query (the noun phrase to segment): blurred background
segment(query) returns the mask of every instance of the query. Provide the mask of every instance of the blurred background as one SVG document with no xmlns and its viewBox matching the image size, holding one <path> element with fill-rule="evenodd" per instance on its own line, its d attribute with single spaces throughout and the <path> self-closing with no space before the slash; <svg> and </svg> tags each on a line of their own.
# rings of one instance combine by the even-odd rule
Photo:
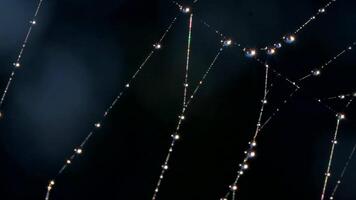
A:
<svg viewBox="0 0 356 200">
<path fill-rule="evenodd" d="M 44 199 L 48 180 L 53 177 L 76 146 L 82 141 L 152 48 L 173 18 L 180 12 L 170 1 L 158 0 L 85 0 L 45 0 L 35 28 L 14 83 L 10 89 L 3 109 L 4 117 L 0 122 L 0 196 L 1 200 Z M 182 102 L 188 20 L 188 15 L 180 15 L 176 24 L 163 43 L 163 49 L 153 56 L 135 82 L 114 109 L 112 114 L 90 141 L 82 156 L 58 179 L 51 199 L 114 199 L 127 200 L 150 199 L 153 191 L 175 126 Z M 159 199 L 180 200 L 206 199 L 217 200 L 225 193 L 235 174 L 235 170 L 254 132 L 263 91 L 264 69 L 259 63 L 247 58 L 235 47 L 224 51 L 203 87 L 192 104 L 181 132 L 182 138 L 171 161 L 170 168 L 162 187 Z M 313 78 L 303 83 L 304 89 L 293 98 L 288 105 L 282 107 L 281 112 L 263 131 L 259 140 L 257 156 L 248 173 L 241 179 L 238 197 L 245 200 L 270 199 L 306 200 L 319 199 L 336 121 L 333 113 L 310 98 L 321 98 L 354 92 L 356 88 L 356 52 L 350 52 L 328 67 L 319 78 Z M 286 34 L 292 32 L 326 4 L 327 0 L 204 0 L 200 0 L 192 8 L 195 14 L 193 29 L 190 86 L 196 84 L 209 65 L 220 46 L 220 39 L 214 32 L 202 25 L 200 20 L 204 20 L 236 41 L 250 47 L 259 47 L 271 44 Z M 356 1 L 336 1 L 325 14 L 309 25 L 299 34 L 296 43 L 283 49 L 268 61 L 272 66 L 292 79 L 297 79 L 323 64 L 356 39 Z M 0 88 L 3 90 L 37 4 L 37 0 L 1 0 L 0 13 Z M 341 123 L 330 185 L 334 185 L 348 155 L 356 141 L 355 103 L 346 112 L 347 119 Z M 294 88 L 276 76 L 271 75 L 274 85 L 265 114 L 270 114 Z M 336 196 L 340 200 L 355 200 L 356 158 L 350 163 L 350 168 Z M 326 101 L 338 112 L 342 112 L 345 100 Z M 178 1 L 184 5 L 191 5 L 191 1 Z"/>
</svg>

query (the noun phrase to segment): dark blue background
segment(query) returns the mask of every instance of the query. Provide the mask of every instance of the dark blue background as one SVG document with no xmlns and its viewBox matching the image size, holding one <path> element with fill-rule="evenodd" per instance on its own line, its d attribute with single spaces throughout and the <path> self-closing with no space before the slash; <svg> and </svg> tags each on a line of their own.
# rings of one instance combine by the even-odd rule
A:
<svg viewBox="0 0 356 200">
<path fill-rule="evenodd" d="M 44 199 L 47 182 L 58 170 L 66 158 L 85 137 L 92 126 L 118 93 L 178 11 L 176 7 L 168 1 L 118 0 L 59 0 L 45 0 L 19 72 L 10 90 L 3 110 L 5 117 L 0 122 L 0 200 Z M 89 143 L 82 158 L 76 161 L 58 180 L 51 199 L 117 199 L 121 200 L 150 199 L 176 122 L 182 98 L 185 55 L 188 17 L 183 14 L 163 44 L 163 48 L 147 65 L 129 91 L 115 108 L 109 119 Z M 219 199 L 233 179 L 236 167 L 254 130 L 263 89 L 263 67 L 257 63 L 244 57 L 237 49 L 228 49 L 221 57 L 192 106 L 182 131 L 182 139 L 172 160 L 169 172 L 162 187 L 159 199 L 179 200 L 202 199 Z M 304 83 L 307 89 L 297 95 L 263 133 L 259 141 L 258 157 L 251 165 L 251 169 L 241 181 L 239 199 L 251 200 L 266 199 L 310 200 L 319 198 L 335 122 L 334 115 L 308 97 L 326 97 L 356 91 L 355 52 L 351 52 L 334 63 L 319 78 Z M 191 85 L 197 82 L 202 72 L 207 68 L 219 46 L 219 38 L 200 23 L 198 19 L 203 19 L 236 40 L 251 47 L 269 44 L 289 32 L 293 31 L 328 1 L 320 0 L 199 0 L 194 9 L 196 16 L 193 27 L 191 76 Z M 298 78 L 325 62 L 356 39 L 356 1 L 340 1 L 328 10 L 326 14 L 305 28 L 298 37 L 295 45 L 283 49 L 270 61 L 275 68 L 294 79 Z M 4 88 L 14 60 L 27 29 L 37 1 L 33 0 L 0 0 L 0 87 Z M 336 151 L 335 166 L 331 185 L 335 184 L 335 178 L 342 168 L 347 155 L 356 141 L 355 108 L 354 104 L 347 112 L 347 120 L 341 123 L 339 144 Z M 355 200 L 356 162 L 355 158 L 335 199 Z M 279 104 L 293 88 L 274 77 L 275 83 L 267 112 Z M 338 109 L 343 102 L 331 101 L 327 102 Z"/>
</svg>

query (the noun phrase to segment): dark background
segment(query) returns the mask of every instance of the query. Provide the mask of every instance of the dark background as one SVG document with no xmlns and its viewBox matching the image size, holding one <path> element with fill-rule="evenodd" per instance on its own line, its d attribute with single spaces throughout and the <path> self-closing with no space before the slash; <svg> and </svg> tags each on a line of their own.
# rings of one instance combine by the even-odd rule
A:
<svg viewBox="0 0 356 200">
<path fill-rule="evenodd" d="M 45 0 L 19 72 L 9 92 L 3 110 L 5 117 L 0 123 L 0 200 L 35 199 L 44 199 L 46 187 L 49 179 L 55 175 L 66 158 L 84 138 L 141 62 L 177 12 L 177 8 L 168 1 L 118 0 Z M 51 199 L 118 199 L 123 200 L 150 199 L 176 122 L 182 99 L 185 55 L 188 16 L 182 15 L 163 44 L 163 49 L 152 58 L 128 92 L 114 109 L 112 114 L 88 144 L 83 155 L 58 179 Z M 236 166 L 241 159 L 254 130 L 263 89 L 264 68 L 253 60 L 245 58 L 237 48 L 226 49 L 209 76 L 208 81 L 193 103 L 182 130 L 182 140 L 178 145 L 158 199 L 196 199 L 217 200 L 223 195 L 234 177 Z M 266 199 L 310 200 L 319 198 L 336 120 L 334 114 L 310 99 L 311 96 L 322 98 L 355 91 L 356 85 L 355 52 L 351 52 L 328 67 L 319 79 L 312 78 L 304 84 L 306 88 L 299 93 L 266 128 L 260 137 L 257 158 L 251 165 L 251 169 L 241 180 L 239 199 L 251 200 Z M 193 28 L 192 52 L 190 85 L 194 85 L 213 58 L 220 44 L 217 36 L 198 21 L 203 19 L 236 40 L 251 47 L 269 44 L 289 32 L 293 31 L 328 1 L 322 0 L 201 0 L 194 6 L 195 17 Z M 324 63 L 356 39 L 356 1 L 346 0 L 337 2 L 323 16 L 308 26 L 298 35 L 297 42 L 291 47 L 286 47 L 270 60 L 272 66 L 293 79 L 298 78 Z M 33 0 L 0 0 L 0 87 L 4 87 L 37 2 Z M 348 118 L 341 123 L 339 144 L 336 150 L 331 185 L 335 185 L 335 178 L 340 172 L 348 154 L 356 141 L 355 104 L 346 113 Z M 336 197 L 341 200 L 355 200 L 356 159 L 354 159 Z M 267 113 L 280 104 L 286 95 L 294 88 L 272 75 L 275 84 L 267 108 Z M 340 112 L 344 101 L 327 101 Z"/>
</svg>

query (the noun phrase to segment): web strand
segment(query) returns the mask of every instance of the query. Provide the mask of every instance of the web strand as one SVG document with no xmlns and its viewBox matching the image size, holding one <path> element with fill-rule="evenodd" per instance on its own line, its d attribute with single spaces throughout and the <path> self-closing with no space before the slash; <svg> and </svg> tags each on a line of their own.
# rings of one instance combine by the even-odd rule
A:
<svg viewBox="0 0 356 200">
<path fill-rule="evenodd" d="M 328 182 L 331 175 L 331 167 L 333 159 L 335 148 L 335 147 L 337 143 L 338 132 L 339 132 L 340 119 L 338 117 L 335 130 L 333 138 L 332 143 L 331 149 L 329 157 L 326 171 L 325 176 L 323 187 L 321 195 L 321 200 L 324 200 L 325 196 L 325 194 Z"/>
<path fill-rule="evenodd" d="M 283 101 L 282 105 L 287 104 L 290 99 L 299 91 L 303 88 L 299 85 L 301 81 L 314 76 L 319 76 L 324 69 L 335 61 L 337 60 L 349 50 L 351 51 L 355 45 L 355 42 L 353 42 L 352 45 L 342 50 L 335 56 L 329 60 L 318 69 L 305 76 L 297 81 L 293 81 L 276 70 L 270 67 L 268 67 L 271 71 L 279 77 L 284 79 L 284 80 L 295 88 Z M 240 169 L 237 174 L 236 178 L 233 184 L 229 186 L 230 190 L 225 196 L 222 200 L 227 200 L 231 193 L 234 200 L 237 189 L 237 183 L 240 178 L 244 173 L 244 168 L 249 166 L 245 164 L 249 159 L 251 151 L 253 150 L 253 155 L 255 155 L 254 147 L 256 147 L 252 145 L 257 145 L 256 140 L 257 136 L 266 125 L 271 122 L 272 119 L 277 116 L 280 111 L 280 107 L 277 107 L 273 113 L 269 116 L 268 116 L 266 121 L 262 125 L 261 122 L 257 123 L 258 128 L 255 133 L 255 136 L 253 140 L 249 142 L 250 146 L 249 150 L 245 151 L 246 157 L 240 165 Z M 252 49 L 243 48 L 241 44 L 234 42 L 234 46 L 238 47 L 244 52 L 246 56 L 254 59 L 261 64 L 265 65 L 263 61 L 260 58 L 256 57 L 256 50 Z M 222 32 L 212 28 L 207 22 L 201 21 L 204 25 L 211 29 L 221 37 L 222 37 L 222 42 L 226 44 L 226 41 L 231 40 L 226 38 Z M 319 99 L 312 97 L 312 99 L 326 108 L 334 114 L 338 114 L 335 110 L 329 106 L 325 104 Z M 260 116 L 262 116 L 264 106 L 262 106 Z M 268 92 L 268 88 L 264 90 Z M 266 103 L 268 102 L 264 101 Z"/>
<path fill-rule="evenodd" d="M 343 180 L 347 170 L 353 157 L 356 150 L 356 143 L 353 147 L 351 152 L 350 155 L 349 155 L 347 160 L 339 177 L 338 178 L 338 179 L 332 191 L 332 194 L 331 194 L 329 199 L 331 200 L 335 199 L 335 195 L 340 186 L 341 182 L 342 184 L 342 180 Z"/>
<path fill-rule="evenodd" d="M 183 84 L 183 103 L 174 133 L 171 135 L 172 139 L 162 166 L 162 169 L 151 200 L 156 200 L 163 181 L 176 146 L 181 136 L 180 130 L 186 117 L 188 109 L 196 95 L 206 81 L 206 78 L 214 67 L 225 47 L 232 45 L 239 47 L 247 57 L 253 58 L 258 62 L 264 66 L 265 70 L 263 93 L 261 104 L 258 114 L 255 132 L 244 155 L 244 159 L 239 165 L 233 184 L 229 185 L 229 190 L 221 200 L 226 200 L 230 197 L 234 200 L 236 200 L 239 180 L 249 167 L 250 162 L 256 155 L 258 137 L 261 132 L 280 112 L 282 106 L 287 104 L 295 95 L 295 94 L 303 89 L 300 83 L 310 78 L 319 76 L 327 67 L 344 55 L 356 45 L 356 42 L 341 51 L 321 66 L 312 70 L 312 71 L 295 81 L 282 74 L 257 56 L 259 50 L 264 52 L 270 56 L 274 54 L 280 48 L 283 41 L 288 44 L 293 43 L 297 35 L 306 27 L 322 15 L 327 9 L 333 5 L 336 0 L 330 0 L 327 4 L 319 9 L 317 13 L 312 16 L 293 32 L 282 37 L 280 41 L 274 42 L 273 45 L 255 49 L 247 48 L 243 47 L 240 43 L 233 42 L 218 30 L 214 28 L 201 19 L 201 23 L 216 33 L 222 40 L 222 46 L 218 51 L 209 66 L 192 92 L 189 91 L 189 74 L 191 54 L 192 31 L 193 25 L 193 13 L 189 14 L 189 24 L 186 54 L 185 72 Z M 83 151 L 86 145 L 112 111 L 146 65 L 154 54 L 161 48 L 162 43 L 166 36 L 171 30 L 178 17 L 175 17 L 164 33 L 132 76 L 126 83 L 123 89 L 105 111 L 103 115 L 78 147 L 74 149 L 74 153 L 66 160 L 64 165 L 60 169 L 54 179 L 50 180 L 47 189 L 45 200 L 49 200 L 51 192 L 55 184 L 57 177 L 61 175 Z M 292 86 L 294 90 L 283 99 L 282 104 L 276 107 L 270 116 L 265 117 L 265 108 L 268 102 L 268 95 L 271 89 L 270 78 L 271 73 L 275 74 Z M 332 169 L 332 165 L 340 127 L 340 121 L 346 117 L 343 114 L 337 113 L 335 109 L 325 103 L 322 99 L 313 98 L 311 98 L 336 115 L 337 119 L 330 152 L 326 170 L 324 182 L 321 194 L 321 200 L 324 200 Z M 40 0 L 38 4 L 32 21 L 30 21 L 30 25 L 15 63 L 14 68 L 10 76 L 0 100 L 0 117 L 2 116 L 1 109 L 6 98 L 9 89 L 13 83 L 16 71 L 21 65 L 22 58 L 33 29 L 36 24 L 36 19 L 41 7 L 43 0 Z M 332 200 L 344 176 L 356 149 L 356 143 L 331 194 Z M 190 7 L 185 7 L 174 1 L 172 2 L 178 6 L 183 13 L 190 13 Z M 347 109 L 356 97 L 354 93 L 345 106 Z M 199 1 L 194 0 L 193 5 Z"/>
<path fill-rule="evenodd" d="M 282 48 L 283 46 L 283 42 L 285 42 L 289 44 L 293 43 L 296 39 L 296 35 L 300 33 L 306 27 L 312 22 L 317 20 L 318 19 L 324 14 L 328 11 L 326 10 L 329 9 L 332 5 L 336 3 L 336 0 L 330 0 L 328 3 L 318 9 L 317 12 L 310 17 L 301 25 L 294 31 L 290 32 L 290 34 L 286 34 L 282 36 L 280 40 L 274 42 L 270 42 L 270 44 L 266 46 L 256 48 L 256 51 L 259 50 L 266 53 L 268 55 L 272 55 L 276 53 L 278 49 Z M 225 39 L 229 38 L 219 30 L 215 28 L 205 21 L 206 20 L 200 19 L 201 23 L 214 32 L 218 36 L 224 39 Z M 235 43 L 237 46 L 248 49 L 246 45 L 242 45 L 241 43 Z"/>
<path fill-rule="evenodd" d="M 249 161 L 253 159 L 254 158 L 256 154 L 255 149 L 257 145 L 257 137 L 261 130 L 261 123 L 264 112 L 264 108 L 267 103 L 267 96 L 269 88 L 268 89 L 269 83 L 268 85 L 269 73 L 269 65 L 265 63 L 265 73 L 264 86 L 263 97 L 261 101 L 261 104 L 257 122 L 256 124 L 256 128 L 255 133 L 252 140 L 249 142 L 249 146 L 248 150 L 245 151 L 245 156 L 243 160 L 239 165 L 239 168 L 236 174 L 237 174 L 233 183 L 229 186 L 229 190 L 222 199 L 223 200 L 227 200 L 227 199 L 231 194 L 232 200 L 236 200 L 236 193 L 238 188 L 237 184 L 240 178 L 249 167 Z"/>
<path fill-rule="evenodd" d="M 42 7 L 43 0 L 39 0 L 34 14 L 31 21 L 28 23 L 30 24 L 25 36 L 25 38 L 23 41 L 16 60 L 13 64 L 13 68 L 5 87 L 4 91 L 2 93 L 0 101 L 0 117 L 4 116 L 3 115 L 2 111 L 1 111 L 7 95 L 10 88 L 14 81 L 16 72 L 21 66 L 21 62 L 23 57 L 24 51 L 25 51 L 27 46 L 33 29 L 37 23 L 37 17 Z"/>
<path fill-rule="evenodd" d="M 343 49 L 338 53 L 330 59 L 318 69 L 320 69 L 318 73 L 314 74 L 316 72 L 310 72 L 315 75 L 313 75 L 313 76 L 317 78 L 321 75 L 322 71 L 326 69 L 326 67 L 330 65 L 337 60 L 343 55 L 347 52 L 349 52 L 354 49 L 351 47 L 355 46 L 355 42 L 353 42 L 351 46 L 348 46 L 344 49 Z M 301 81 L 296 82 L 292 81 L 286 79 L 286 81 L 296 86 L 296 89 L 289 94 L 285 100 L 283 100 L 283 105 L 287 104 L 289 100 L 290 99 L 299 91 L 300 91 L 305 87 L 299 86 L 299 85 Z M 321 105 L 333 114 L 337 116 L 338 112 L 330 106 L 325 103 L 320 99 L 313 97 L 311 97 L 313 101 Z M 263 124 L 261 127 L 261 131 L 271 120 L 271 119 L 275 117 L 281 111 L 280 107 L 279 107 L 275 109 L 275 110 L 267 119 Z M 350 51 L 346 51 L 347 48 Z M 278 72 L 275 73 L 278 75 Z"/>
<path fill-rule="evenodd" d="M 168 149 L 168 152 L 165 158 L 163 163 L 161 172 L 153 194 L 152 200 L 156 200 L 166 173 L 169 168 L 169 162 L 173 153 L 174 153 L 175 149 L 175 147 L 177 143 L 181 137 L 180 130 L 185 119 L 187 110 L 188 111 L 189 107 L 194 99 L 196 98 L 196 95 L 199 90 L 206 81 L 206 79 L 208 75 L 214 67 L 218 59 L 223 51 L 223 48 L 220 48 L 213 60 L 206 71 L 205 72 L 196 86 L 192 93 L 189 97 L 186 104 L 185 103 L 185 108 L 184 113 L 181 113 L 178 120 L 177 125 L 175 129 L 173 134 L 171 135 L 172 139 L 172 140 Z"/>
<path fill-rule="evenodd" d="M 186 65 L 185 71 L 186 71 L 185 75 L 184 84 L 184 91 L 183 104 L 182 108 L 183 106 L 182 112 L 184 112 L 186 105 L 187 97 L 187 93 L 189 85 L 188 83 L 189 71 L 190 58 L 191 48 L 192 29 L 193 18 L 193 14 L 190 15 L 189 26 L 188 41 L 187 48 Z"/>
<path fill-rule="evenodd" d="M 335 195 L 340 186 L 341 183 L 344 178 L 344 177 L 352 159 L 356 150 L 356 145 L 355 143 L 350 153 L 341 173 L 338 178 L 335 185 L 332 190 L 332 192 L 329 198 L 331 200 L 335 199 Z M 338 95 L 337 98 L 342 99 L 346 98 L 344 97 L 346 96 L 350 96 L 351 98 L 345 106 L 345 110 L 349 107 L 353 100 L 356 96 L 356 93 L 351 93 L 353 94 L 342 95 Z M 345 118 L 344 114 L 339 114 L 339 118 Z M 333 97 L 329 98 L 327 99 L 333 99 Z M 324 194 L 325 196 L 325 192 L 324 190 Z M 337 142 L 336 143 L 337 145 Z"/>
<path fill-rule="evenodd" d="M 139 67 L 127 82 L 122 90 L 106 110 L 103 115 L 101 119 L 101 120 L 94 124 L 94 127 L 78 147 L 74 149 L 74 153 L 68 158 L 58 172 L 54 179 L 50 180 L 47 187 L 47 191 L 46 193 L 45 200 L 49 200 L 50 198 L 51 191 L 52 191 L 56 182 L 56 180 L 66 169 L 72 165 L 74 160 L 80 155 L 83 154 L 83 153 L 85 146 L 92 136 L 93 136 L 97 129 L 101 128 L 102 124 L 102 123 L 108 116 L 111 112 L 114 107 L 130 87 L 130 84 L 134 82 L 134 81 L 140 73 L 150 59 L 157 51 L 161 49 L 161 44 L 166 37 L 167 35 L 172 29 L 174 25 L 177 20 L 178 16 L 176 17 L 174 17 L 174 18 L 166 29 L 163 34 L 158 41 L 158 42 L 153 45 L 153 50 L 151 50 Z"/>
</svg>

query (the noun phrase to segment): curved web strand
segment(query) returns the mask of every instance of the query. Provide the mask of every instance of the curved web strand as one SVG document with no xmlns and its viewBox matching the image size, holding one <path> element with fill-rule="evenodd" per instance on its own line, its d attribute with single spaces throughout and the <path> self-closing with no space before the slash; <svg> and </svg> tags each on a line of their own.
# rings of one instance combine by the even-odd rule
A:
<svg viewBox="0 0 356 200">
<path fill-rule="evenodd" d="M 29 21 L 30 24 L 27 32 L 23 41 L 16 60 L 13 64 L 13 68 L 6 85 L 4 90 L 2 93 L 0 101 L 0 118 L 3 117 L 3 113 L 1 111 L 8 92 L 10 87 L 12 84 L 15 78 L 16 71 L 21 67 L 21 63 L 24 52 L 27 46 L 33 29 L 37 23 L 37 17 L 42 7 L 43 0 L 39 0 L 34 14 L 30 22 Z"/>
<path fill-rule="evenodd" d="M 236 173 L 236 176 L 233 182 L 233 184 L 229 185 L 229 190 L 221 200 L 227 200 L 231 195 L 231 199 L 234 200 L 236 199 L 236 194 L 238 189 L 238 185 L 237 185 L 239 180 L 244 173 L 249 167 L 249 162 L 256 156 L 256 152 L 255 149 L 257 145 L 257 139 L 259 132 L 260 134 L 261 127 L 261 123 L 264 112 L 264 109 L 267 102 L 267 96 L 269 88 L 269 82 L 268 84 L 269 76 L 269 65 L 265 63 L 265 71 L 264 86 L 263 97 L 261 101 L 261 104 L 257 122 L 256 125 L 255 133 L 252 139 L 249 143 L 249 147 L 245 152 L 245 156 L 243 160 L 239 165 L 239 167 Z"/>
<path fill-rule="evenodd" d="M 188 37 L 187 47 L 186 54 L 186 62 L 184 80 L 183 87 L 184 85 L 183 96 L 183 101 L 181 113 L 180 112 L 178 123 L 176 130 L 177 131 L 179 130 L 182 123 L 182 122 L 185 118 L 184 114 L 186 110 L 186 105 L 188 86 L 189 88 L 188 81 L 189 74 L 190 54 L 191 50 L 192 30 L 193 18 L 193 14 L 190 14 L 189 20 Z M 160 176 L 155 188 L 152 198 L 152 200 L 154 200 L 157 198 L 160 187 L 162 182 L 164 178 L 164 175 L 168 169 L 168 163 L 169 161 L 174 148 L 175 140 L 173 140 L 170 147 L 169 151 L 166 157 L 162 166 L 162 170 L 160 174 Z M 172 137 L 176 139 L 177 139 L 181 136 L 178 135 L 173 135 Z"/>
<path fill-rule="evenodd" d="M 127 82 L 122 90 L 117 96 L 104 113 L 101 119 L 101 120 L 94 124 L 94 126 L 90 132 L 87 136 L 78 147 L 74 149 L 74 153 L 67 159 L 54 178 L 54 179 L 50 180 L 47 186 L 47 190 L 45 198 L 45 200 L 49 200 L 51 192 L 55 186 L 56 180 L 66 169 L 72 165 L 74 161 L 79 155 L 83 154 L 84 148 L 87 143 L 92 136 L 93 136 L 97 129 L 101 128 L 102 124 L 102 123 L 108 116 L 111 112 L 114 107 L 118 102 L 126 91 L 130 88 L 130 84 L 134 81 L 150 59 L 160 48 L 161 50 L 161 44 L 166 37 L 167 35 L 172 29 L 174 25 L 177 20 L 178 16 L 173 19 L 160 38 L 157 43 L 154 44 L 153 50 L 151 50 L 149 54 L 148 54 L 135 72 Z"/>
<path fill-rule="evenodd" d="M 157 200 L 160 189 L 165 177 L 165 175 L 169 167 L 169 162 L 175 149 L 176 144 L 181 137 L 180 133 L 179 133 L 184 121 L 186 117 L 185 116 L 188 109 L 196 95 L 206 81 L 207 76 L 211 71 L 223 51 L 221 47 L 210 64 L 208 68 L 202 76 L 200 80 L 190 95 L 188 95 L 188 80 L 189 70 L 190 56 L 191 46 L 192 32 L 193 14 L 190 15 L 188 36 L 187 53 L 186 66 L 185 71 L 184 82 L 183 103 L 180 115 L 178 117 L 178 122 L 173 134 L 171 135 L 172 139 L 167 154 L 161 167 L 162 167 L 160 174 L 153 193 L 152 200 Z"/>
<path fill-rule="evenodd" d="M 181 137 L 180 132 L 183 122 L 185 119 L 185 115 L 195 96 L 199 90 L 206 81 L 206 79 L 208 75 L 214 67 L 218 59 L 223 51 L 223 48 L 220 48 L 218 52 L 209 66 L 198 83 L 186 102 L 184 111 L 180 116 L 173 134 L 171 135 L 172 139 L 166 156 L 163 163 L 161 172 L 153 194 L 152 200 L 156 200 L 166 173 L 169 168 L 169 162 L 175 149 L 175 147 L 177 143 Z"/>
<path fill-rule="evenodd" d="M 226 36 L 220 31 L 216 29 L 215 29 L 206 22 L 202 20 L 201 19 L 201 23 L 202 23 L 207 27 L 213 31 L 221 38 L 221 42 L 224 43 L 226 43 L 226 41 L 231 41 L 233 46 L 239 48 L 239 50 L 246 54 L 249 52 L 251 53 L 251 49 L 244 48 L 242 44 L 235 41 L 233 41 Z M 272 70 L 270 71 L 279 77 L 283 79 L 294 87 L 298 89 L 300 86 L 295 83 L 297 82 L 293 81 L 286 76 L 281 73 L 269 65 L 269 69 Z M 259 58 L 255 56 L 255 52 L 256 53 L 253 49 L 252 52 L 254 52 L 254 55 L 250 56 L 247 56 L 252 58 L 263 66 L 265 66 L 265 64 L 266 62 Z"/>
<path fill-rule="evenodd" d="M 336 0 L 330 0 L 328 3 L 318 9 L 318 11 L 310 17 L 301 25 L 294 31 L 293 31 L 289 34 L 285 34 L 285 35 L 281 37 L 281 40 L 273 42 L 272 41 L 272 45 L 268 45 L 264 47 L 255 48 L 257 52 L 257 49 L 262 51 L 269 55 L 274 55 L 277 51 L 279 49 L 283 47 L 283 42 L 285 42 L 289 44 L 294 42 L 296 39 L 296 35 L 298 34 L 307 26 L 312 22 L 315 21 L 328 11 L 326 10 L 329 9 L 332 5 L 336 3 Z M 227 37 L 220 31 L 212 26 L 204 20 L 200 19 L 201 23 L 214 32 L 220 37 L 226 39 Z M 246 47 L 246 45 L 243 45 L 239 43 L 240 44 L 236 44 L 237 46 L 242 47 Z M 251 48 L 247 48 L 245 49 L 249 49 Z"/>
</svg>

